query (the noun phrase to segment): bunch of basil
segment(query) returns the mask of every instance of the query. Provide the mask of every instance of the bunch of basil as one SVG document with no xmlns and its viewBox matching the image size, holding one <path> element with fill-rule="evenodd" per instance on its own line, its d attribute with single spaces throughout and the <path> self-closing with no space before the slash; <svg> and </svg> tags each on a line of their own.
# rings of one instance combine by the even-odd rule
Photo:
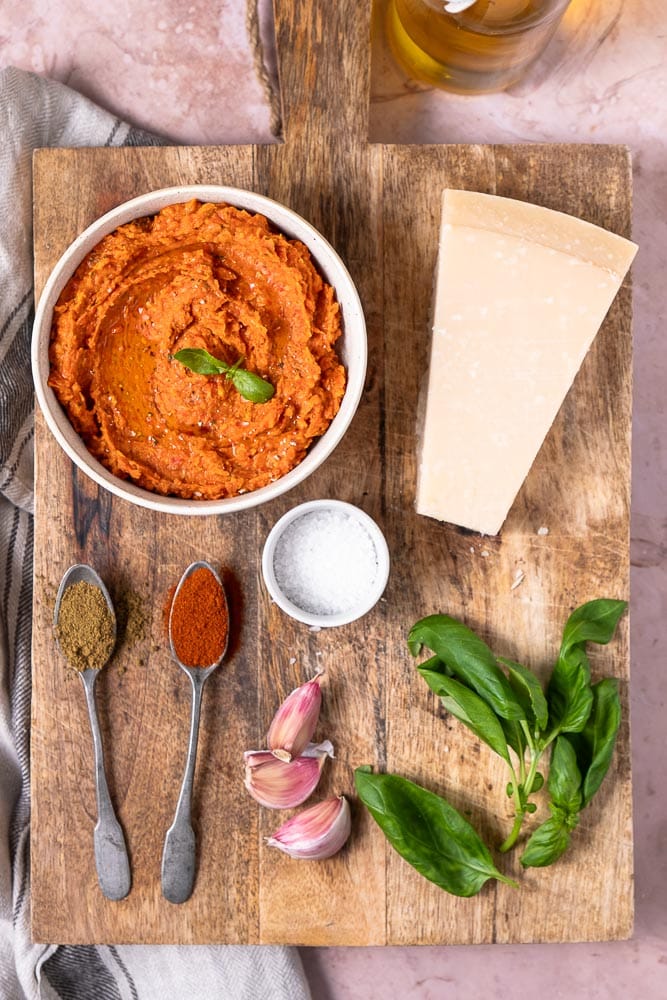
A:
<svg viewBox="0 0 667 1000">
<path fill-rule="evenodd" d="M 537 806 L 529 798 L 545 784 L 538 766 L 546 750 L 552 746 L 547 786 L 551 816 L 530 835 L 519 861 L 525 867 L 547 866 L 565 852 L 582 809 L 590 803 L 609 767 L 621 718 L 617 680 L 608 678 L 592 684 L 590 665 L 585 650 L 587 642 L 608 644 L 627 605 L 624 601 L 600 599 L 581 605 L 567 620 L 557 661 L 544 692 L 538 678 L 525 666 L 496 656 L 474 632 L 453 618 L 440 614 L 420 619 L 409 632 L 408 646 L 415 657 L 426 647 L 435 654 L 416 668 L 441 700 L 445 708 L 505 760 L 511 776 L 506 793 L 513 799 L 515 810 L 514 826 L 499 850 L 505 852 L 515 845 L 526 813 L 535 813 Z M 373 773 L 369 767 L 359 767 L 354 774 L 358 794 L 395 849 L 423 875 L 447 891 L 460 896 L 474 896 L 490 877 L 516 886 L 495 867 L 490 852 L 472 826 L 444 799 L 399 776 Z"/>
</svg>

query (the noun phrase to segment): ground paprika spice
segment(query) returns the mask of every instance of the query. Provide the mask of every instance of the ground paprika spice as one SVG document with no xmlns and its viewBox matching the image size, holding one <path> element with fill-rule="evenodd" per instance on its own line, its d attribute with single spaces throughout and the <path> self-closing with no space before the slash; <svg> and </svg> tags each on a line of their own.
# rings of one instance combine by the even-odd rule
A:
<svg viewBox="0 0 667 1000">
<path fill-rule="evenodd" d="M 210 570 L 202 566 L 194 570 L 184 581 L 171 603 L 170 614 L 171 639 L 175 653 L 183 664 L 190 667 L 207 667 L 217 662 L 226 648 L 229 628 L 229 620 L 226 598 L 221 585 Z"/>
</svg>

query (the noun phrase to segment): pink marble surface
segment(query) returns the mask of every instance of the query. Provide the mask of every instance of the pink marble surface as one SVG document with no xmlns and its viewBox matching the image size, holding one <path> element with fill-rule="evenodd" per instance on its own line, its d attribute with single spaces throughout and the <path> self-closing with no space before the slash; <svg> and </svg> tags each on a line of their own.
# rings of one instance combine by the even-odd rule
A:
<svg viewBox="0 0 667 1000">
<path fill-rule="evenodd" d="M 635 307 L 635 390 L 632 537 L 632 712 L 636 863 L 636 927 L 631 941 L 581 945 L 303 950 L 315 1000 L 471 1000 L 484 995 L 519 1000 L 568 997 L 661 1000 L 667 995 L 667 755 L 663 661 L 667 640 L 667 427 L 665 421 L 666 352 L 664 342 L 667 241 L 667 20 L 663 0 L 574 0 L 560 30 L 532 74 L 508 93 L 473 99 L 453 96 L 410 83 L 391 61 L 379 35 L 375 40 L 369 134 L 375 140 L 406 142 L 582 141 L 627 143 L 633 151 L 635 188 L 634 236 L 641 248 L 634 269 Z M 221 0 L 215 5 L 196 0 L 120 0 L 112 5 L 85 0 L 29 0 L 0 6 L 0 61 L 61 79 L 127 119 L 183 142 L 204 143 L 271 140 L 270 106 L 265 90 L 253 74 L 243 0 Z"/>
<path fill-rule="evenodd" d="M 6 1 L 0 4 L 0 62 L 56 79 L 79 91 L 128 122 L 181 143 L 202 144 L 274 141 L 269 92 L 273 66 L 270 58 L 261 79 L 256 71 L 252 28 L 248 23 L 246 0 L 220 0 L 212 5 L 208 0 L 116 0 L 112 3 L 86 0 L 22 0 L 17 4 Z M 257 33 L 267 27 L 272 39 L 272 0 L 258 0 Z"/>
</svg>

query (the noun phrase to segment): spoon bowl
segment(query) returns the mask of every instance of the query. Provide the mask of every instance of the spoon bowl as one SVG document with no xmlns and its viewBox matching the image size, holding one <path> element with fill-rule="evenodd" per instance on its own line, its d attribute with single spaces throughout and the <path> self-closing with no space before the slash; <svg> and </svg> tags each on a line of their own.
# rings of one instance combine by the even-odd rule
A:
<svg viewBox="0 0 667 1000">
<path fill-rule="evenodd" d="M 54 627 L 56 631 L 56 641 L 62 654 L 66 655 L 62 649 L 58 635 L 57 629 L 62 601 L 66 591 L 76 583 L 84 582 L 96 587 L 101 591 L 113 623 L 114 646 L 117 634 L 117 625 L 115 612 L 109 592 L 99 575 L 92 567 L 86 564 L 75 564 L 66 571 L 62 579 L 57 593 L 54 611 Z"/>
<path fill-rule="evenodd" d="M 191 721 L 187 761 L 174 820 L 166 834 L 163 852 L 161 878 L 163 896 L 172 903 L 183 903 L 191 896 L 194 884 L 196 861 L 196 838 L 191 821 L 191 806 L 203 686 L 206 680 L 221 663 L 227 651 L 229 639 L 229 610 L 225 590 L 220 576 L 210 564 L 204 561 L 198 561 L 191 564 L 182 575 L 173 597 L 169 617 L 169 641 L 172 658 L 189 677 L 192 689 Z M 174 612 L 182 588 L 191 575 L 199 569 L 204 569 L 212 575 L 219 588 L 223 599 L 227 623 L 227 632 L 221 653 L 212 664 L 205 666 L 189 666 L 182 661 L 175 650 L 172 627 Z"/>
<path fill-rule="evenodd" d="M 184 585 L 194 572 L 201 569 L 208 571 L 214 578 L 220 590 L 224 603 L 227 619 L 229 623 L 229 610 L 226 593 L 221 578 L 215 569 L 207 561 L 195 561 L 185 570 L 174 593 L 169 614 L 169 641 L 171 654 L 176 663 L 191 677 L 191 671 L 197 671 L 205 674 L 204 680 L 220 665 L 226 654 L 229 642 L 229 627 L 227 627 L 227 633 L 222 651 L 216 660 L 210 665 L 193 667 L 183 663 L 176 652 L 173 639 L 173 632 L 172 628 L 174 608 L 176 607 L 180 593 Z"/>
<path fill-rule="evenodd" d="M 58 626 L 63 598 L 67 590 L 75 584 L 83 582 L 100 589 L 113 623 L 113 643 L 106 661 L 97 668 L 78 670 L 84 688 L 93 741 L 95 765 L 95 781 L 98 818 L 94 830 L 94 851 L 99 884 L 104 895 L 111 900 L 121 900 L 129 893 L 131 885 L 130 865 L 123 831 L 117 818 L 111 800 L 105 775 L 103 746 L 95 699 L 95 684 L 99 674 L 112 654 L 117 632 L 115 611 L 108 591 L 100 577 L 93 568 L 85 564 L 76 564 L 69 568 L 61 580 L 56 599 L 54 611 L 54 632 L 57 646 L 63 656 L 67 659 L 58 634 Z"/>
</svg>

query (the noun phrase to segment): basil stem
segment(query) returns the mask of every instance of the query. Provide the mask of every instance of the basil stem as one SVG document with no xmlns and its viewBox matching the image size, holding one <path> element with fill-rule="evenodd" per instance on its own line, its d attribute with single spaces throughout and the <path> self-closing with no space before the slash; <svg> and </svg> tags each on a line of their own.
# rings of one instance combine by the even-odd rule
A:
<svg viewBox="0 0 667 1000">
<path fill-rule="evenodd" d="M 358 767 L 355 772 L 355 785 L 360 798 L 397 852 L 422 875 L 446 891 L 461 897 L 469 897 L 478 893 L 486 882 L 492 878 L 517 888 L 517 883 L 505 876 L 495 867 L 490 852 L 469 822 L 443 798 L 402 777 L 389 774 L 373 774 L 369 767 Z"/>
<path fill-rule="evenodd" d="M 263 403 L 271 399 L 275 391 L 273 385 L 256 374 L 240 367 L 243 359 L 239 358 L 235 364 L 230 366 L 225 362 L 217 359 L 204 349 L 187 348 L 179 351 L 172 356 L 178 361 L 195 373 L 208 376 L 224 374 L 232 383 L 241 396 L 248 401 L 256 403 Z"/>
<path fill-rule="evenodd" d="M 571 832 L 577 825 L 582 802 L 582 777 L 577 764 L 575 751 L 568 737 L 563 734 L 557 738 L 553 749 L 547 785 L 550 796 L 549 807 L 553 816 L 536 829 L 529 839 L 520 860 L 523 867 L 543 867 L 552 863 L 562 855 L 569 845 Z"/>
</svg>

